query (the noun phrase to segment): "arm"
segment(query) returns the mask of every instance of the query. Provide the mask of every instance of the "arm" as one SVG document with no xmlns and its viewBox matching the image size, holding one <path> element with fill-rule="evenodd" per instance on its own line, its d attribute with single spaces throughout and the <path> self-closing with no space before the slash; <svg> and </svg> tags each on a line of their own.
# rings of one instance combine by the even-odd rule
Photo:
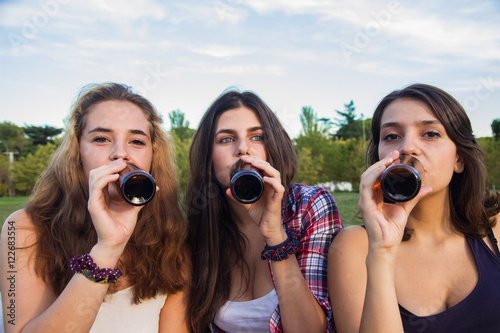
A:
<svg viewBox="0 0 500 333">
<path fill-rule="evenodd" d="M 327 251 L 334 236 L 342 227 L 335 202 L 329 193 L 323 190 L 314 189 L 310 187 L 303 187 L 297 197 L 296 208 L 296 213 L 291 221 L 285 221 L 286 225 L 302 229 L 302 235 L 300 239 L 300 249 L 297 254 L 291 255 L 289 259 L 281 262 L 272 262 L 273 273 L 277 290 L 279 283 L 283 283 L 284 295 L 288 300 L 283 301 L 280 298 L 280 308 L 283 328 L 286 333 L 293 328 L 304 331 L 313 332 L 320 332 L 331 331 L 332 313 L 327 291 Z M 294 279 L 289 278 L 291 273 L 276 271 L 282 263 L 296 264 Z M 295 289 L 302 291 L 302 296 L 295 295 Z"/>
<path fill-rule="evenodd" d="M 328 326 L 328 318 L 319 302 L 312 293 L 311 288 L 318 294 L 323 287 L 324 298 L 327 299 L 326 272 L 326 253 L 334 232 L 334 224 L 340 229 L 340 222 L 334 202 L 330 195 L 322 195 L 319 203 L 306 202 L 310 204 L 303 211 L 295 222 L 298 227 L 304 218 L 307 224 L 304 237 L 301 241 L 301 251 L 297 255 L 291 254 L 288 259 L 280 261 L 272 261 L 271 266 L 280 308 L 281 320 L 283 331 L 288 332 L 325 332 Z M 261 233 L 269 246 L 274 246 L 284 242 L 287 238 L 282 222 L 282 201 L 285 190 L 281 182 L 280 173 L 268 163 L 252 156 L 241 156 L 242 160 L 261 170 L 264 174 L 265 190 L 262 199 L 251 205 L 247 205 L 248 213 L 259 227 Z M 331 310 L 327 300 L 326 310 L 331 318 Z M 322 213 L 318 214 L 313 210 L 318 207 L 322 208 Z M 226 192 L 230 197 L 230 190 Z"/>
<path fill-rule="evenodd" d="M 358 227 L 349 229 L 341 233 L 333 243 L 330 252 L 331 260 L 329 264 L 329 282 L 332 301 L 334 305 L 334 320 L 340 333 L 349 332 L 403 332 L 396 291 L 395 277 L 396 259 L 397 251 L 402 239 L 409 214 L 418 201 L 432 190 L 428 187 L 423 187 L 416 198 L 403 204 L 389 205 L 383 203 L 383 197 L 380 188 L 374 189 L 376 183 L 387 166 L 398 156 L 396 152 L 369 167 L 361 176 L 359 206 L 366 229 L 366 233 Z"/>
<path fill-rule="evenodd" d="M 185 297 L 184 292 L 179 292 L 175 294 L 168 295 L 164 305 L 160 313 L 159 332 L 162 333 L 189 333 L 189 324 L 187 320 L 186 313 L 186 308 Z"/>
<path fill-rule="evenodd" d="M 334 321 L 337 332 L 342 333 L 359 331 L 365 296 L 367 278 L 366 259 L 368 251 L 368 240 L 366 232 L 361 226 L 352 226 L 341 231 L 334 239 L 329 249 L 328 258 L 328 284 L 330 299 L 332 306 Z"/>
<path fill-rule="evenodd" d="M 1 262 L 2 275 L 7 274 L 12 269 L 7 265 L 8 249 L 8 226 L 16 225 L 16 256 L 15 271 L 16 293 L 15 297 L 16 309 L 16 321 L 14 326 L 8 323 L 9 317 L 5 313 L 4 318 L 6 332 L 56 332 L 60 331 L 83 332 L 89 332 L 102 302 L 107 292 L 109 285 L 96 283 L 87 279 L 81 274 L 75 274 L 63 291 L 59 296 L 55 295 L 49 286 L 44 282 L 42 277 L 36 275 L 34 256 L 36 236 L 32 222 L 24 211 L 18 211 L 10 216 L 5 223 L 2 233 L 1 250 Z M 92 171 L 90 177 L 90 194 L 88 208 L 98 235 L 98 242 L 89 253 L 100 268 L 111 268 L 115 267 L 134 228 L 140 208 L 133 207 L 124 203 L 110 201 L 107 192 L 107 185 L 118 178 L 117 172 L 125 167 L 118 162 L 103 166 Z M 2 295 L 4 302 L 11 302 L 8 298 L 8 290 L 10 286 L 3 279 L 0 284 Z"/>
</svg>

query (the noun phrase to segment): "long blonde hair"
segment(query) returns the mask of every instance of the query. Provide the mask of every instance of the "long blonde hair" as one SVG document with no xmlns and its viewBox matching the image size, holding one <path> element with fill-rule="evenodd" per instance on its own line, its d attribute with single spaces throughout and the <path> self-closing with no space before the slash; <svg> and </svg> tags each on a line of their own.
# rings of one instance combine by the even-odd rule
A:
<svg viewBox="0 0 500 333">
<path fill-rule="evenodd" d="M 88 193 L 88 185 L 80 161 L 79 142 L 90 110 L 98 103 L 111 100 L 126 101 L 137 105 L 144 113 L 150 124 L 151 139 L 153 146 L 153 157 L 150 171 L 160 189 L 153 200 L 140 211 L 135 229 L 125 249 L 124 256 L 128 261 L 117 264 L 128 276 L 134 287 L 135 302 L 152 297 L 159 293 L 174 293 L 182 289 L 186 283 L 186 259 L 184 245 L 186 234 L 186 223 L 181 212 L 178 200 L 179 190 L 173 142 L 171 138 L 161 127 L 162 120 L 154 107 L 148 100 L 132 91 L 131 87 L 116 82 L 86 86 L 79 94 L 70 114 L 67 129 L 63 139 L 48 165 L 39 178 L 32 195 L 26 206 L 26 210 L 34 223 L 37 236 L 35 256 L 36 272 L 59 296 L 73 275 L 69 268 L 69 259 L 75 255 L 88 253 L 97 241 L 97 236 L 87 209 Z"/>
</svg>

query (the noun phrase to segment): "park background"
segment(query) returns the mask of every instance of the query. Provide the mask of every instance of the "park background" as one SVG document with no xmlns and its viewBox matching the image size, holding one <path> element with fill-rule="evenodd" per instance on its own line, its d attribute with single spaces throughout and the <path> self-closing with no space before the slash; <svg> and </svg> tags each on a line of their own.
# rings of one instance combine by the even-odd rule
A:
<svg viewBox="0 0 500 333">
<path fill-rule="evenodd" d="M 457 1 L 309 0 L 196 0 L 174 1 L 144 0 L 38 0 L 0 0 L 0 197 L 0 214 L 21 206 L 62 135 L 67 114 L 79 90 L 86 84 L 111 81 L 126 83 L 152 101 L 165 120 L 165 129 L 172 132 L 176 144 L 181 183 L 184 187 L 187 174 L 187 153 L 192 133 L 209 104 L 228 87 L 255 91 L 271 106 L 294 141 L 301 166 L 296 181 L 311 184 L 330 182 L 348 182 L 356 192 L 360 174 L 365 169 L 364 156 L 372 113 L 380 99 L 391 91 L 418 82 L 435 85 L 449 92 L 461 102 L 470 116 L 474 132 L 485 152 L 491 189 L 498 188 L 500 179 L 498 131 L 500 114 L 500 2 L 495 0 Z M 346 221 L 356 212 L 357 193 L 338 192 L 331 188 L 338 202 L 342 218 Z"/>
</svg>

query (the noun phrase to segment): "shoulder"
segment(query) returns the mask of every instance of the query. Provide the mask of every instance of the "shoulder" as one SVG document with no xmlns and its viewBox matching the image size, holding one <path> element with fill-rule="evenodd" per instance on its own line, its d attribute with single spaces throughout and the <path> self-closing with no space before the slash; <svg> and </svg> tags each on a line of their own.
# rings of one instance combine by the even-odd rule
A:
<svg viewBox="0 0 500 333">
<path fill-rule="evenodd" d="M 359 226 L 351 226 L 342 230 L 337 234 L 332 243 L 328 252 L 333 253 L 344 254 L 346 250 L 351 250 L 348 252 L 354 252 L 357 254 L 362 254 L 366 255 L 368 251 L 368 236 L 366 231 L 363 227 Z"/>
<path fill-rule="evenodd" d="M 16 242 L 16 247 L 28 247 L 32 245 L 36 242 L 35 230 L 34 225 L 31 219 L 24 209 L 21 209 L 9 215 L 3 224 L 1 234 L 2 243 L 6 238 L 10 237 L 15 236 Z"/>
<path fill-rule="evenodd" d="M 317 209 L 323 205 L 336 207 L 335 201 L 330 193 L 325 188 L 317 186 L 309 186 L 302 184 L 291 184 L 287 192 L 287 201 L 289 206 L 291 205 L 306 204 L 310 206 L 314 204 Z"/>
</svg>

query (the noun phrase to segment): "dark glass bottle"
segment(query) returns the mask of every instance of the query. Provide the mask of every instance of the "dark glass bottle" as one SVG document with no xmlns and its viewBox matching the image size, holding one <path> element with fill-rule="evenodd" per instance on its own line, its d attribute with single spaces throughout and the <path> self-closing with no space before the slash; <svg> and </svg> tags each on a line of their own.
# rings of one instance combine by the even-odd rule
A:
<svg viewBox="0 0 500 333">
<path fill-rule="evenodd" d="M 422 181 L 421 176 L 415 167 L 418 162 L 419 161 L 414 158 L 408 162 L 392 164 L 385 170 L 381 177 L 380 185 L 384 195 L 384 202 L 405 202 L 414 198 L 420 191 Z"/>
<path fill-rule="evenodd" d="M 249 169 L 241 170 L 245 164 L 241 163 L 237 163 L 233 169 L 231 173 L 231 192 L 234 198 L 238 201 L 242 203 L 247 204 L 254 203 L 260 199 L 264 191 L 264 182 L 261 175 L 257 172 Z"/>
<path fill-rule="evenodd" d="M 126 201 L 132 205 L 137 206 L 145 205 L 147 203 L 152 200 L 156 192 L 156 184 L 154 179 L 147 171 L 136 169 L 138 170 L 133 170 L 127 173 L 121 178 L 120 183 L 120 190 L 123 197 Z"/>
</svg>

